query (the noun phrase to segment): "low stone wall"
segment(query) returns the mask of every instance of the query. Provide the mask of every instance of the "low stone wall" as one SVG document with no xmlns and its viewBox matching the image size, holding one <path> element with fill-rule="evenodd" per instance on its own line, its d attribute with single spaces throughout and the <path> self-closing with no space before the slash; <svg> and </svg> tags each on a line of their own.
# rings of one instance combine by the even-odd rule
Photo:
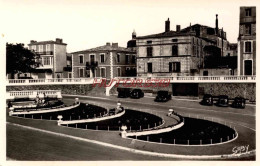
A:
<svg viewBox="0 0 260 166">
<path fill-rule="evenodd" d="M 237 96 L 241 96 L 247 99 L 249 99 L 250 102 L 255 102 L 256 100 L 256 84 L 254 83 L 200 83 L 199 86 L 199 95 L 200 99 L 204 94 L 211 94 L 215 96 L 222 95 L 227 95 L 230 97 L 228 98 L 233 98 Z"/>
<path fill-rule="evenodd" d="M 75 85 L 39 85 L 21 86 L 8 86 L 6 87 L 6 91 L 17 91 L 34 90 L 61 90 L 61 93 L 64 94 L 81 95 L 92 95 L 101 94 L 105 94 L 105 88 L 103 87 L 97 87 L 99 86 L 94 87 L 90 84 L 83 85 L 79 85 L 73 84 Z"/>
<path fill-rule="evenodd" d="M 256 84 L 254 83 L 199 83 L 198 86 L 198 95 L 200 98 L 205 94 L 211 94 L 215 96 L 222 95 L 227 95 L 231 98 L 233 98 L 239 95 L 248 99 L 252 102 L 256 102 Z M 99 87 L 97 84 L 96 87 L 91 87 L 93 86 L 89 84 L 87 85 L 43 85 L 21 86 L 8 86 L 6 87 L 6 91 L 11 91 L 34 90 L 61 90 L 62 94 L 83 95 L 105 95 L 105 87 Z M 115 86 L 111 89 L 110 94 L 117 94 L 117 88 L 131 88 L 134 89 L 134 88 L 141 89 L 146 93 L 155 93 L 159 90 L 166 90 L 170 92 L 172 92 L 173 86 L 173 84 L 169 84 L 169 86 L 165 87 L 155 86 L 155 84 L 154 84 L 150 87 L 144 87 L 141 83 L 142 87 L 125 87 L 124 84 L 119 84 L 119 86 L 117 87 Z"/>
</svg>

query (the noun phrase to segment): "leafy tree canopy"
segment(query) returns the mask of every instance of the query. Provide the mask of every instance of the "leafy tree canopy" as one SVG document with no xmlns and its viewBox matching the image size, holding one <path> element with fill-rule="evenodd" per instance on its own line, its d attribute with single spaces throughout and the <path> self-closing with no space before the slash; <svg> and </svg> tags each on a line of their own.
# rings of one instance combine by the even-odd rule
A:
<svg viewBox="0 0 260 166">
<path fill-rule="evenodd" d="M 35 53 L 24 47 L 24 44 L 20 43 L 16 44 L 11 44 L 7 43 L 6 46 L 6 74 L 11 74 L 11 77 L 14 78 L 14 74 L 19 73 L 23 73 L 30 72 L 34 71 L 34 70 L 39 64 L 35 59 L 39 58 L 38 57 Z"/>
</svg>

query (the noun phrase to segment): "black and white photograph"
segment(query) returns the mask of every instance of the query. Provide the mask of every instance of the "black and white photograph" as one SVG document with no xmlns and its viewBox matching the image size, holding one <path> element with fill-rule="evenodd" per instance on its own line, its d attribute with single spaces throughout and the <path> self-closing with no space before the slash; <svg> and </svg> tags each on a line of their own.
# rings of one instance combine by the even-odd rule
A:
<svg viewBox="0 0 260 166">
<path fill-rule="evenodd" d="M 151 162 L 158 161 L 163 162 L 167 161 L 167 165 L 184 164 L 188 161 L 215 162 L 219 164 L 237 165 L 241 160 L 245 164 L 256 165 L 257 160 L 256 153 L 257 136 L 256 132 L 257 120 L 256 112 L 257 108 L 256 100 L 257 46 L 256 41 L 258 0 L 205 1 L 175 0 L 44 0 L 0 0 L 0 31 L 2 79 L 1 118 L 1 165 L 17 165 L 36 164 L 49 165 L 56 164 L 76 165 L 68 161 L 81 161 L 83 165 L 107 165 L 111 161 L 125 161 L 125 165 L 135 165 L 142 161 Z"/>
</svg>

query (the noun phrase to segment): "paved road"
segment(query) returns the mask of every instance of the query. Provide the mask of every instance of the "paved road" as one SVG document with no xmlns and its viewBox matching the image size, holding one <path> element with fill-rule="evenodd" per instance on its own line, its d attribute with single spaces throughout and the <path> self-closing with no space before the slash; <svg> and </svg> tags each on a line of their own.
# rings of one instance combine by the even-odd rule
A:
<svg viewBox="0 0 260 166">
<path fill-rule="evenodd" d="M 85 142 L 68 138 L 45 133 L 38 131 L 34 131 L 10 124 L 7 124 L 7 156 L 12 159 L 18 160 L 47 161 L 68 161 L 72 160 L 76 161 L 87 160 L 89 161 L 94 160 L 162 160 L 162 159 L 166 160 L 168 158 L 163 158 L 145 155 L 142 155 L 129 152 L 112 148 L 106 147 L 99 145 Z"/>
<path fill-rule="evenodd" d="M 111 160 L 109 159 L 118 160 L 164 160 L 170 158 L 163 158 L 141 155 L 106 147 L 101 147 L 99 145 L 88 143 L 83 143 L 82 146 L 78 145 L 77 141 L 67 138 L 57 138 L 57 136 L 52 136 L 37 132 L 18 129 L 13 126 L 7 125 L 7 140 L 8 144 L 7 149 L 7 157 L 20 160 Z M 255 149 L 255 132 L 253 131 L 255 128 L 255 107 L 247 106 L 247 109 L 243 110 L 239 110 L 231 108 L 207 107 L 200 106 L 197 102 L 192 102 L 173 100 L 169 102 L 158 105 L 158 103 L 154 103 L 152 99 L 145 98 L 140 100 L 135 100 L 129 99 L 121 101 L 124 106 L 140 109 L 145 109 L 149 108 L 159 113 L 165 114 L 168 112 L 168 108 L 173 108 L 179 113 L 195 116 L 213 117 L 217 120 L 227 121 L 233 123 L 243 134 L 239 137 L 243 139 L 239 142 L 238 140 L 236 145 L 243 145 L 247 143 L 246 141 L 251 141 L 250 150 Z M 82 132 L 76 129 L 71 129 L 58 127 L 55 122 L 48 122 L 39 120 L 21 119 L 13 117 L 7 117 L 7 121 L 11 123 L 15 123 L 27 126 L 35 126 L 38 128 L 46 129 L 61 133 L 69 133 L 81 137 L 87 137 L 90 139 L 101 141 L 137 149 L 152 151 L 157 150 L 164 153 L 177 151 L 184 154 L 191 150 L 198 154 L 203 153 L 213 153 L 211 148 L 188 148 L 190 149 L 176 146 L 174 147 L 155 144 L 150 144 L 139 142 L 134 143 L 136 144 L 131 144 L 131 140 L 122 140 L 119 135 L 112 132 L 86 131 Z M 92 98 L 80 98 L 81 101 L 93 101 L 113 105 L 119 100 L 114 97 L 104 98 L 106 99 L 90 97 Z M 24 150 L 24 144 L 30 144 L 32 141 L 35 146 L 28 147 L 28 152 Z M 68 97 L 64 98 L 64 102 L 73 102 L 73 97 Z M 52 146 L 51 140 L 62 140 L 60 141 L 54 141 L 56 146 L 56 151 Z M 229 153 L 234 145 L 229 145 L 225 153 Z M 221 150 L 221 146 L 217 146 L 215 151 Z M 35 152 L 39 151 L 39 150 L 44 153 L 39 154 Z M 62 153 L 63 148 L 67 153 L 66 154 Z M 69 145 L 64 149 L 63 144 Z M 78 148 L 81 153 L 76 153 Z M 25 155 L 22 154 L 35 154 L 33 155 Z M 72 144 L 75 144 L 75 148 L 73 148 Z M 17 135 L 22 135 L 17 138 L 16 139 Z M 83 153 L 83 151 L 87 152 L 88 154 Z M 49 153 L 53 155 L 48 156 Z M 76 157 L 74 153 L 78 154 Z M 58 157 L 51 157 L 51 156 L 57 156 Z M 30 135 L 27 133 L 33 133 Z"/>
</svg>

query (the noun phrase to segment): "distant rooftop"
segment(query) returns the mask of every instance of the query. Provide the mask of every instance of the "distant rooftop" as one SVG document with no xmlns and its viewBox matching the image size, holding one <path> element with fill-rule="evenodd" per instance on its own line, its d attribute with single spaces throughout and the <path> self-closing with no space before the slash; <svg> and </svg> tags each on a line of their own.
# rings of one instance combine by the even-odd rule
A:
<svg viewBox="0 0 260 166">
<path fill-rule="evenodd" d="M 38 41 L 32 40 L 31 39 L 30 44 L 27 45 L 31 46 L 29 45 L 34 45 L 49 44 L 54 44 L 67 45 L 66 43 L 63 43 L 62 39 L 58 38 L 57 37 L 55 41 L 51 40 L 47 41 L 42 41 L 36 42 Z"/>
<path fill-rule="evenodd" d="M 94 52 L 109 51 L 115 51 L 128 52 L 135 53 L 135 52 L 128 48 L 118 46 L 118 43 L 112 43 L 112 46 L 110 43 L 106 43 L 106 45 L 101 46 L 93 48 L 80 51 L 73 52 L 70 54 L 77 53 L 85 53 Z"/>
</svg>

